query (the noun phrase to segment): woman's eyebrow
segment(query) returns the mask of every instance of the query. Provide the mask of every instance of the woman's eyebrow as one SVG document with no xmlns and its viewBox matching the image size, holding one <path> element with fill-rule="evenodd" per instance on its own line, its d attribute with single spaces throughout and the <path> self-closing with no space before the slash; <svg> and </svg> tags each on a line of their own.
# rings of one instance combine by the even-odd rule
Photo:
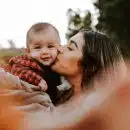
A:
<svg viewBox="0 0 130 130">
<path fill-rule="evenodd" d="M 70 43 L 75 45 L 76 47 L 77 48 L 78 48 L 77 43 L 75 41 L 71 40 L 70 39 Z"/>
</svg>

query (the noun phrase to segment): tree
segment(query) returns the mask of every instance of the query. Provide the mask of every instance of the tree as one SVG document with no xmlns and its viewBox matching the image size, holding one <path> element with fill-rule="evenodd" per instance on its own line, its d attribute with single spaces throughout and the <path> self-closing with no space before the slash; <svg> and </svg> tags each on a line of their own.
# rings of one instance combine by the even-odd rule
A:
<svg viewBox="0 0 130 130">
<path fill-rule="evenodd" d="M 100 15 L 98 19 L 99 22 L 96 27 L 98 29 L 96 30 L 104 31 L 110 35 L 113 39 L 119 43 L 121 48 L 124 55 L 125 56 L 129 56 L 130 58 L 130 35 L 130 19 L 129 15 L 130 9 L 130 1 L 126 0 L 98 0 L 95 4 L 95 5 L 99 10 Z"/>
<path fill-rule="evenodd" d="M 16 48 L 15 44 L 13 40 L 8 40 L 8 44 L 9 43 L 11 49 L 15 49 Z"/>
<path fill-rule="evenodd" d="M 83 12 L 80 10 L 75 11 L 71 9 L 68 9 L 67 13 L 68 21 L 68 29 L 66 34 L 66 38 L 68 39 L 77 33 L 80 29 L 84 28 L 89 30 L 92 29 L 91 24 L 91 13 L 87 10 Z"/>
</svg>

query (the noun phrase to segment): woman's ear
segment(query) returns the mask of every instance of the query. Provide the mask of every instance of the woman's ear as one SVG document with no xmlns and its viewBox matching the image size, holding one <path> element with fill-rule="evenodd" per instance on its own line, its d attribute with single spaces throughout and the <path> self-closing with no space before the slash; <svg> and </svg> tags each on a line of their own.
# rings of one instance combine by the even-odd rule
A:
<svg viewBox="0 0 130 130">
<path fill-rule="evenodd" d="M 99 64 L 98 60 L 95 55 L 91 53 L 90 55 L 90 53 L 84 57 L 82 63 L 82 64 L 84 68 L 84 76 L 86 79 L 85 80 L 89 82 L 93 76 L 97 73 L 100 67 Z"/>
<path fill-rule="evenodd" d="M 100 69 L 100 62 L 98 60 L 96 55 L 94 54 L 90 54 L 88 57 L 88 68 L 92 68 L 90 69 L 94 72 L 99 69 Z"/>
<path fill-rule="evenodd" d="M 78 67 L 81 72 L 85 71 L 84 70 L 84 68 L 82 64 L 82 61 L 78 61 Z"/>
</svg>

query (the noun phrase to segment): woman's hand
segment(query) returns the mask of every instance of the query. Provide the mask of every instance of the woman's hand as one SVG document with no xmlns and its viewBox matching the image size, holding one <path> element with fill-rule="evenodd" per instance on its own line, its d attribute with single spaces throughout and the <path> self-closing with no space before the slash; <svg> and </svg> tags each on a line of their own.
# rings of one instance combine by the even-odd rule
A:
<svg viewBox="0 0 130 130">
<path fill-rule="evenodd" d="M 11 99 L 10 98 L 14 99 L 16 104 L 16 108 L 20 110 L 26 110 L 24 111 L 31 110 L 29 111 L 41 109 L 44 110 L 48 109 L 52 110 L 53 108 L 54 107 L 50 98 L 48 95 L 49 94 L 38 92 L 40 91 L 32 92 L 31 93 L 26 91 L 27 90 L 7 90 L 9 91 L 1 94 L 0 95 L 1 96 L 7 98 Z"/>
<path fill-rule="evenodd" d="M 37 109 L 39 108 L 53 109 L 53 107 L 54 107 L 50 98 L 48 94 L 37 90 L 38 91 L 32 91 L 37 87 L 38 89 L 38 87 L 33 85 L 29 84 L 28 83 L 21 80 L 17 77 L 9 73 L 6 72 L 5 73 L 4 70 L 0 71 L 0 96 L 10 99 L 14 99 L 17 107 L 18 109 L 27 110 L 32 110 L 37 108 Z M 41 89 L 40 87 L 39 90 Z"/>
</svg>

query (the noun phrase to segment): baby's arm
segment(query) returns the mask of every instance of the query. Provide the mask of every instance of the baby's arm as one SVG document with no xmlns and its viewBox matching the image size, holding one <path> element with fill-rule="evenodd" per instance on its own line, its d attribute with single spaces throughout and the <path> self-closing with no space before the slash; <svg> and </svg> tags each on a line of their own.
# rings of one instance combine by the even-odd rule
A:
<svg viewBox="0 0 130 130">
<path fill-rule="evenodd" d="M 45 80 L 43 79 L 42 78 L 42 77 L 28 67 L 24 67 L 20 65 L 16 64 L 11 68 L 11 73 L 17 76 L 24 81 L 28 82 L 29 83 L 34 85 L 39 86 L 38 89 L 40 87 L 42 91 L 45 91 L 47 89 L 47 85 Z M 38 88 L 34 89 L 37 90 L 37 89 Z"/>
<path fill-rule="evenodd" d="M 42 78 L 38 85 L 41 89 L 41 90 L 45 92 L 48 88 L 46 81 L 43 79 Z"/>
</svg>

